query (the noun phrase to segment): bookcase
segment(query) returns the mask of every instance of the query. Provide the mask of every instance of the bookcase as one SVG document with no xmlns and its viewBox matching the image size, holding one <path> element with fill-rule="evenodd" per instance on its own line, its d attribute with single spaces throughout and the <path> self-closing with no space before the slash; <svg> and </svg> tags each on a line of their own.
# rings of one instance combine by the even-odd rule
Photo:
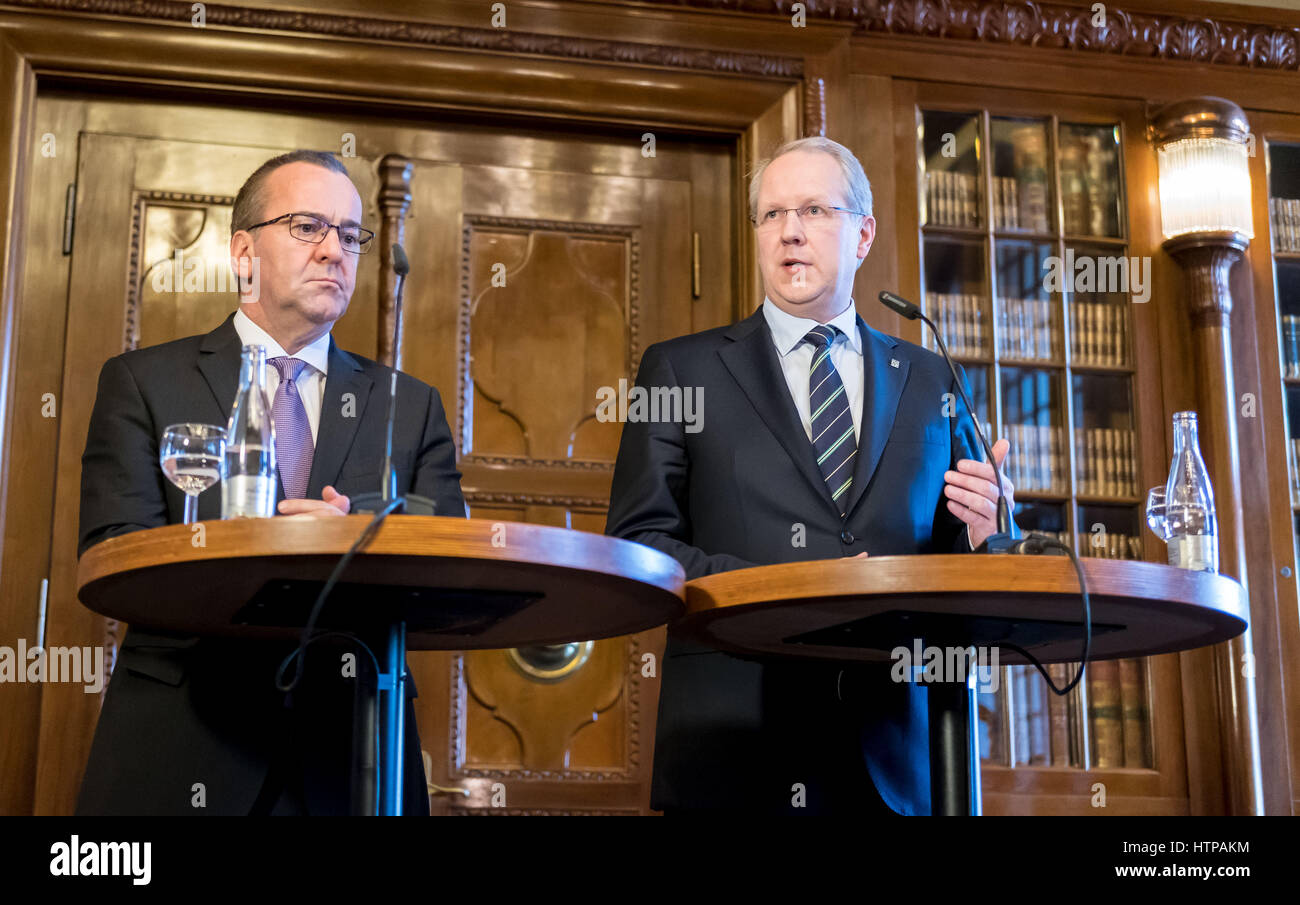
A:
<svg viewBox="0 0 1300 905">
<path fill-rule="evenodd" d="M 1300 142 L 1266 141 L 1269 211 L 1276 315 L 1278 319 L 1279 352 L 1283 385 L 1287 456 L 1293 531 L 1300 538 Z"/>
<path fill-rule="evenodd" d="M 1086 556 L 1145 559 L 1145 486 L 1141 479 L 1134 307 L 1151 297 L 1150 236 L 1136 252 L 1130 235 L 1125 142 L 1144 141 L 1131 111 L 1077 110 L 1016 95 L 1004 106 L 967 92 L 924 86 L 905 115 L 915 120 L 919 286 L 922 306 L 969 377 L 977 415 L 995 437 L 1006 437 L 1013 447 L 1004 469 L 1016 488 L 1015 520 L 1022 529 L 1050 533 Z M 1003 667 L 999 689 L 979 695 L 979 743 L 987 780 L 990 771 L 1151 771 L 1157 765 L 1151 720 L 1153 681 L 1147 659 L 1089 663 L 1086 678 L 1066 697 L 1054 695 L 1034 667 Z M 1078 665 L 1047 667 L 1058 688 L 1067 685 Z M 1029 794 L 1045 790 L 1015 781 L 1016 788 Z"/>
<path fill-rule="evenodd" d="M 1268 530 L 1256 533 L 1256 545 L 1268 547 L 1278 598 L 1278 660 L 1284 688 L 1300 687 L 1300 668 L 1293 653 L 1300 648 L 1300 581 L 1296 568 L 1300 541 L 1300 335 L 1300 200 L 1300 116 L 1281 113 L 1255 113 L 1250 121 L 1257 140 L 1252 170 L 1255 237 L 1251 250 L 1261 407 L 1260 423 L 1265 446 L 1251 457 L 1268 462 L 1267 505 Z M 1269 703 L 1271 712 L 1286 714 L 1290 776 L 1300 775 L 1300 706 L 1293 692 Z M 1300 799 L 1292 783 L 1291 813 L 1300 813 Z"/>
</svg>

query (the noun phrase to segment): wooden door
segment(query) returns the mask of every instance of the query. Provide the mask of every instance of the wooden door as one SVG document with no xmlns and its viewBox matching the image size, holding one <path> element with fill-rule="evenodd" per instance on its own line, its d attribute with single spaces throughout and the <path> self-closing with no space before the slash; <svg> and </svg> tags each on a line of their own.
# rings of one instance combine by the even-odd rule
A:
<svg viewBox="0 0 1300 905">
<path fill-rule="evenodd" d="M 363 135 L 357 157 L 343 157 L 362 196 L 368 223 L 392 211 L 382 158 L 395 149 L 413 161 L 405 240 L 410 261 L 402 368 L 440 388 L 461 453 L 464 487 L 474 516 L 601 531 L 620 426 L 594 420 L 595 388 L 631 378 L 641 351 L 650 343 L 723 321 L 732 304 L 730 146 L 681 145 L 656 179 L 656 166 L 621 148 L 620 138 L 530 137 L 375 121 Z M 357 126 L 314 117 L 90 100 L 46 107 L 47 120 L 77 124 L 76 217 L 66 274 L 66 320 L 51 536 L 48 644 L 106 644 L 109 663 L 121 630 L 84 609 L 74 598 L 81 453 L 102 361 L 126 349 L 209 331 L 234 308 L 234 293 L 213 282 L 226 259 L 230 206 L 241 181 L 266 158 L 294 147 L 321 147 Z M 413 653 L 419 726 L 437 812 L 492 808 L 497 812 L 646 811 L 657 697 L 656 677 L 642 676 L 643 655 L 662 652 L 663 630 L 589 645 L 517 652 Z M 38 777 L 31 808 L 40 814 L 72 811 L 97 717 L 100 697 L 55 684 L 40 690 L 39 743 L 11 753 Z M 372 358 L 379 355 L 381 255 L 362 259 L 355 295 L 333 334 L 342 347 Z M 63 187 L 52 178 L 33 199 L 51 228 L 60 218 Z M 707 304 L 693 298 L 692 241 L 698 229 L 700 247 Z M 470 793 L 439 794 L 437 787 L 457 787 Z M 207 284 L 185 287 L 197 272 Z M 659 154 L 674 146 L 661 135 Z"/>
<path fill-rule="evenodd" d="M 461 456 L 464 487 L 473 517 L 552 525 L 602 533 L 621 425 L 595 419 L 596 390 L 634 376 L 640 354 L 650 342 L 690 332 L 692 311 L 690 210 L 691 186 L 687 181 L 491 166 L 420 165 L 411 182 L 437 188 L 439 224 L 460 221 L 459 241 L 433 249 L 422 236 L 424 210 L 412 208 L 413 247 L 441 274 L 440 321 L 456 324 L 456 384 L 444 389 Z M 634 636 L 539 649 L 424 656 L 416 668 L 419 688 L 437 687 L 438 695 L 420 695 L 420 717 L 431 776 L 435 812 L 487 811 L 614 813 L 645 810 L 657 704 L 657 658 L 663 653 L 664 633 L 660 630 Z M 417 329 L 406 337 L 407 346 L 426 341 Z"/>
<path fill-rule="evenodd" d="M 291 148 L 216 145 L 85 133 L 79 139 L 75 227 L 70 262 L 65 362 L 54 508 L 47 636 L 53 644 L 103 645 L 110 664 L 125 627 L 91 613 L 77 602 L 75 584 L 81 457 L 102 362 L 126 350 L 212 330 L 236 307 L 237 295 L 229 278 L 229 225 L 234 196 L 247 175 L 268 158 Z M 37 801 L 56 813 L 73 808 L 102 695 L 86 695 L 80 686 L 51 684 L 42 691 Z M 351 316 L 337 331 L 344 346 L 348 327 L 374 323 L 364 309 L 374 310 L 377 256 L 362 258 Z M 363 198 L 374 195 L 368 160 L 348 161 Z M 159 596 L 189 589 L 158 587 Z"/>
</svg>

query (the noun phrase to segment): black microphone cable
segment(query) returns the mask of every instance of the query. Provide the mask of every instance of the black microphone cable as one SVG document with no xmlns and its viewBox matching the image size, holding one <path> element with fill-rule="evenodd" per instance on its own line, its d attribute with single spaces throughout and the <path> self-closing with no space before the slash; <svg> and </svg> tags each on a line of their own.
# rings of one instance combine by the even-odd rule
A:
<svg viewBox="0 0 1300 905">
<path fill-rule="evenodd" d="M 325 637 L 341 636 L 353 639 L 366 651 L 375 665 L 376 677 L 381 674 L 377 657 L 361 638 L 351 633 L 338 631 L 317 632 L 315 626 L 327 598 L 355 554 L 369 543 L 385 518 L 402 504 L 402 498 L 398 497 L 387 504 L 375 514 L 365 528 L 338 562 L 320 591 L 300 635 L 298 647 L 281 662 L 276 674 L 276 688 L 285 693 L 293 691 L 302 679 L 307 646 Z M 380 761 L 380 723 L 376 721 L 375 745 L 376 749 L 376 763 Z M 285 672 L 290 662 L 296 660 L 293 678 L 287 684 L 283 681 Z M 378 816 L 378 795 L 376 795 L 376 816 Z M 400 706 L 405 706 L 405 702 L 400 702 Z"/>
<path fill-rule="evenodd" d="M 1080 560 L 1072 547 L 1046 535 L 1031 532 L 1028 536 L 1016 543 L 1010 552 L 1039 555 L 1049 550 L 1059 550 L 1069 556 L 1078 578 L 1082 600 L 1084 637 L 1080 665 L 1074 677 L 1063 689 L 1056 686 L 1041 663 L 1030 653 L 1017 645 L 1006 643 L 999 645 L 1020 654 L 1037 669 L 1052 692 L 1059 696 L 1065 696 L 1079 683 L 1085 672 L 1090 653 L 1091 639 L 1091 619 L 1090 598 Z"/>
</svg>

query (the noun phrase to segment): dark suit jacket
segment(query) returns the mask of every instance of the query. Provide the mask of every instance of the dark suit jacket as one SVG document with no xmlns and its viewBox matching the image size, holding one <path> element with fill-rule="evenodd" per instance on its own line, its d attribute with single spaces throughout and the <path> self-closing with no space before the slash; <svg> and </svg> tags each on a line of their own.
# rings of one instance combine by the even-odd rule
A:
<svg viewBox="0 0 1300 905">
<path fill-rule="evenodd" d="M 132 626 L 123 642 L 107 692 L 81 791 L 78 813 L 248 813 L 278 752 L 290 748 L 295 768 L 279 812 L 301 810 L 335 812 L 346 809 L 352 697 L 357 681 L 340 679 L 339 659 L 311 648 L 305 680 L 295 692 L 290 714 L 273 683 L 274 669 L 295 644 L 185 638 Z M 79 553 L 110 536 L 183 521 L 183 495 L 161 474 L 158 443 L 167 424 L 190 421 L 225 425 L 237 390 L 242 345 L 231 316 L 212 332 L 126 353 L 108 360 L 102 369 L 82 462 Z M 380 490 L 390 368 L 340 349 L 332 342 L 307 496 L 319 499 L 326 484 L 349 496 Z M 433 498 L 439 515 L 464 516 L 454 445 L 438 392 L 415 378 L 399 373 L 394 455 L 399 490 Z M 413 709 L 407 700 L 406 812 L 427 814 L 428 806 Z M 220 519 L 220 489 L 213 487 L 199 497 L 199 519 Z M 204 784 L 207 808 L 191 807 L 194 783 Z M 193 589 L 158 587 L 157 594 L 183 593 Z M 369 659 L 358 651 L 357 663 L 365 667 Z"/>
<path fill-rule="evenodd" d="M 864 350 L 864 400 L 859 445 L 846 516 L 842 519 L 820 472 L 786 382 L 762 309 L 737 324 L 653 345 L 644 354 L 636 381 L 639 386 L 703 387 L 703 427 L 693 434 L 672 423 L 625 423 L 613 481 L 606 533 L 661 549 L 682 563 L 688 578 L 755 565 L 850 556 L 969 551 L 964 525 L 946 510 L 942 474 L 961 458 L 976 458 L 977 439 L 946 363 L 934 353 L 874 330 L 858 317 Z M 670 638 L 663 666 L 652 803 L 660 809 L 701 808 L 797 813 L 884 811 L 881 800 L 897 813 L 929 814 L 928 722 L 923 688 L 889 681 L 889 663 L 857 665 L 790 661 L 750 662 Z M 791 808 L 795 783 L 804 784 L 805 808 Z"/>
</svg>

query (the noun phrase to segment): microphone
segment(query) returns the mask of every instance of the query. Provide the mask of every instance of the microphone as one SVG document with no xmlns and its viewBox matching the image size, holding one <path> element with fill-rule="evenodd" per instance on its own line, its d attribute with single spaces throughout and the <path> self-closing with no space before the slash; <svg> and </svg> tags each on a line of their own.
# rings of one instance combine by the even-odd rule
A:
<svg viewBox="0 0 1300 905">
<path fill-rule="evenodd" d="M 997 533 L 989 537 L 976 551 L 992 553 L 1021 553 L 1025 541 L 1014 537 L 1012 533 L 1012 522 L 1002 483 L 1002 475 L 982 426 L 975 416 L 973 405 L 957 372 L 956 367 L 947 349 L 940 331 L 917 305 L 889 291 L 881 291 L 878 299 L 887 307 L 909 320 L 919 319 L 928 325 L 936 340 L 939 348 L 951 371 L 957 388 L 964 402 L 995 475 L 998 488 L 997 515 Z"/>
<path fill-rule="evenodd" d="M 402 304 L 405 281 L 410 269 L 409 260 L 400 244 L 395 243 L 391 246 L 392 258 L 392 269 L 397 278 L 395 295 L 393 349 L 395 365 L 390 376 L 390 383 L 386 427 L 385 454 L 381 488 L 379 493 L 359 494 L 353 501 L 351 511 L 371 513 L 387 509 L 391 512 L 404 512 L 408 514 L 435 515 L 435 504 L 433 500 L 414 494 L 399 495 L 397 489 L 397 475 L 392 463 L 393 435 L 396 412 L 399 344 L 401 335 Z"/>
</svg>

